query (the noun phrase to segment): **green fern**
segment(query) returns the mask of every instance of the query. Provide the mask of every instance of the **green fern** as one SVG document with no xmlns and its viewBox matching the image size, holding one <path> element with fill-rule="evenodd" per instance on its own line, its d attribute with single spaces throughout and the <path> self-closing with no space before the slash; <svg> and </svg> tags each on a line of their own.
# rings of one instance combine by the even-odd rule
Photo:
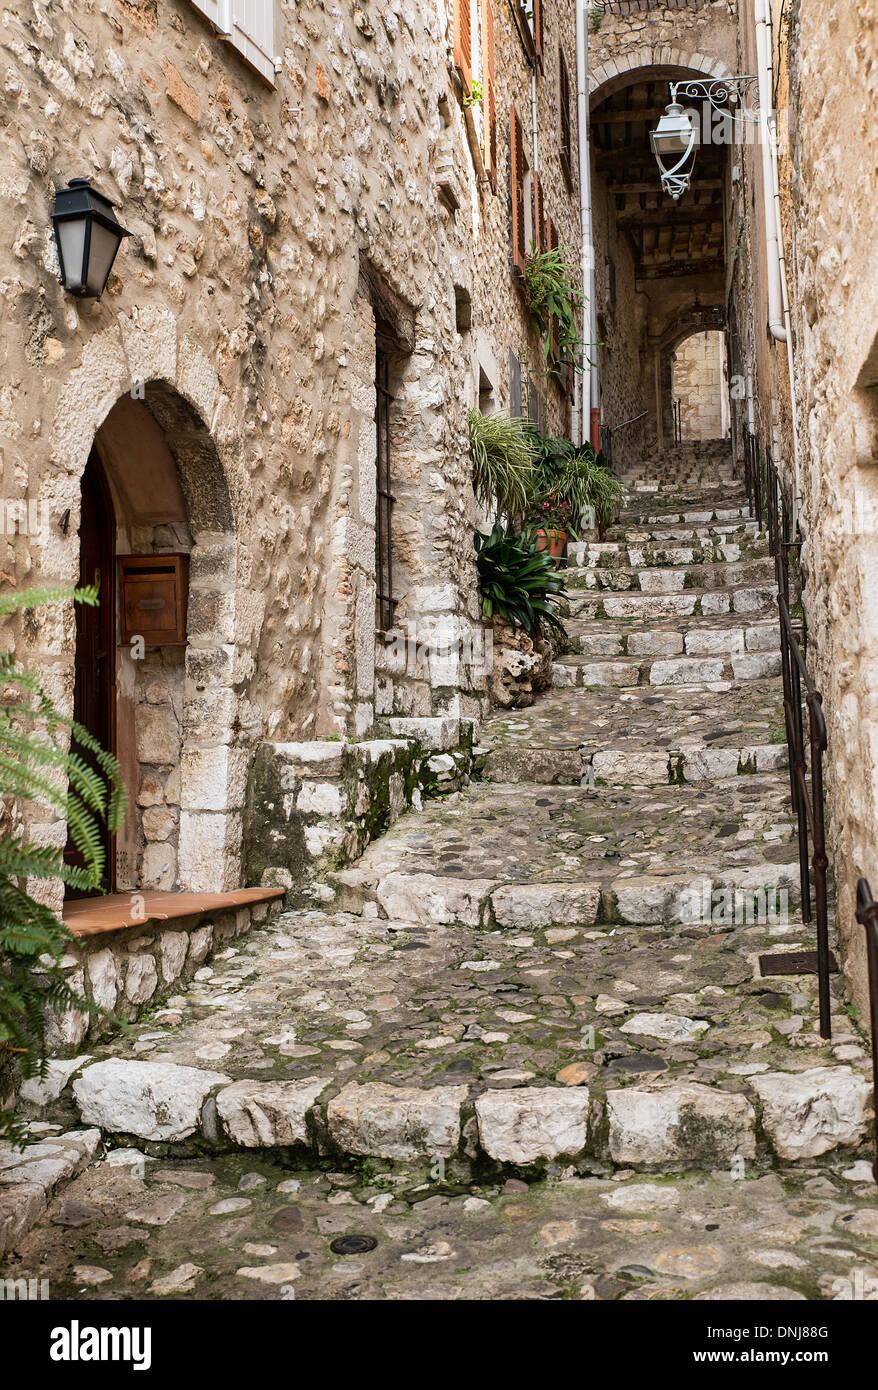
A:
<svg viewBox="0 0 878 1390">
<path fill-rule="evenodd" d="M 0 653 L 0 948 L 0 1055 L 17 1061 L 22 1077 L 44 1076 L 47 1061 L 45 1031 L 47 1010 L 104 1011 L 69 987 L 61 969 L 60 960 L 75 938 L 53 912 L 28 893 L 29 881 L 57 878 L 80 890 L 99 890 L 106 865 L 100 827 L 103 822 L 114 833 L 125 818 L 126 794 L 117 763 L 82 726 L 57 709 L 34 674 L 18 666 L 11 652 Z M 24 833 L 12 830 L 14 805 L 35 800 L 64 823 L 82 862 L 80 866 L 64 864 L 59 848 L 32 843 Z M 98 600 L 96 588 L 52 588 L 0 594 L 0 618 L 56 602 L 73 600 L 94 606 Z M 0 1134 L 21 1142 L 22 1128 L 9 1110 L 0 1112 Z M 82 752 L 91 756 L 94 766 L 85 761 Z"/>
</svg>

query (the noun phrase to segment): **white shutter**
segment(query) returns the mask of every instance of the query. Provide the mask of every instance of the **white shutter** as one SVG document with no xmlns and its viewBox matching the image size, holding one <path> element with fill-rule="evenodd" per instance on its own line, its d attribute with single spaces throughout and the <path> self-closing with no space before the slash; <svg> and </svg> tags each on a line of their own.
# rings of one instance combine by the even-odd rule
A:
<svg viewBox="0 0 878 1390">
<path fill-rule="evenodd" d="M 274 0 L 218 0 L 229 5 L 229 24 L 227 34 L 228 41 L 238 50 L 248 63 L 268 81 L 275 84 Z"/>
<path fill-rule="evenodd" d="M 229 23 L 228 18 L 229 0 L 190 0 L 192 7 L 214 25 L 216 29 L 226 36 L 229 32 Z"/>
</svg>

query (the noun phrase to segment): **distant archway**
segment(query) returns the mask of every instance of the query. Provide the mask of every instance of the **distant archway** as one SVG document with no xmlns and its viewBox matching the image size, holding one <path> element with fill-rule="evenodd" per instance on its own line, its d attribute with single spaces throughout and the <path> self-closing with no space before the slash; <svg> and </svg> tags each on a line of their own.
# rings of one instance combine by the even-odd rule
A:
<svg viewBox="0 0 878 1390">
<path fill-rule="evenodd" d="M 691 334 L 679 344 L 672 358 L 672 395 L 677 407 L 681 443 L 688 440 L 711 440 L 725 438 L 730 424 L 726 387 L 727 364 L 725 334 L 714 330 Z"/>
</svg>

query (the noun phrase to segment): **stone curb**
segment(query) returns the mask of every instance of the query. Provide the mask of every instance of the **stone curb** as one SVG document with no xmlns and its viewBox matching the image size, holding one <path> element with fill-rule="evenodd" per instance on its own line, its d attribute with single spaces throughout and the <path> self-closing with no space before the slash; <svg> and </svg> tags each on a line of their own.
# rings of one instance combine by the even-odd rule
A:
<svg viewBox="0 0 878 1390">
<path fill-rule="evenodd" d="M 334 1080 L 315 1076 L 293 1081 L 230 1080 L 220 1073 L 173 1064 L 113 1059 L 83 1067 L 71 1088 L 84 1120 L 92 1123 L 91 1153 L 97 1146 L 99 1131 L 159 1145 L 190 1140 L 219 1148 L 267 1149 L 304 1147 L 312 1151 L 401 1161 L 456 1157 L 469 1134 L 465 1154 L 523 1167 L 555 1160 L 594 1161 L 649 1168 L 678 1162 L 707 1168 L 778 1157 L 788 1161 L 810 1160 L 838 1148 L 855 1149 L 869 1133 L 872 1097 L 869 1080 L 848 1066 L 818 1067 L 798 1072 L 767 1072 L 743 1079 L 736 1091 L 689 1081 L 660 1082 L 599 1091 L 583 1086 L 547 1086 L 487 1089 L 476 1095 L 466 1083 L 429 1088 L 350 1082 L 324 1100 Z M 474 1125 L 464 1123 L 474 1111 Z"/>
</svg>

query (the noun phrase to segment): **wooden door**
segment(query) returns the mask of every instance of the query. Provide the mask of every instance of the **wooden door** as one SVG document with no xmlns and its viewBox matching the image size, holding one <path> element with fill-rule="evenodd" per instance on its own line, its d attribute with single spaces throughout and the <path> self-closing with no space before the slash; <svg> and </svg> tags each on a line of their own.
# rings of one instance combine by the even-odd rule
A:
<svg viewBox="0 0 878 1390">
<path fill-rule="evenodd" d="M 108 751 L 115 753 L 115 634 L 116 628 L 115 519 L 111 496 L 99 457 L 93 448 L 83 475 L 81 487 L 80 560 L 80 585 L 98 584 L 100 599 L 98 606 L 76 605 L 77 626 L 75 664 L 74 717 Z M 115 838 L 102 826 L 102 840 L 105 857 L 103 889 L 112 892 L 115 885 Z M 81 864 L 81 858 L 68 839 L 64 860 L 71 864 Z M 74 742 L 74 750 L 93 767 L 93 757 Z M 67 897 L 82 896 L 81 890 L 67 888 Z"/>
</svg>

